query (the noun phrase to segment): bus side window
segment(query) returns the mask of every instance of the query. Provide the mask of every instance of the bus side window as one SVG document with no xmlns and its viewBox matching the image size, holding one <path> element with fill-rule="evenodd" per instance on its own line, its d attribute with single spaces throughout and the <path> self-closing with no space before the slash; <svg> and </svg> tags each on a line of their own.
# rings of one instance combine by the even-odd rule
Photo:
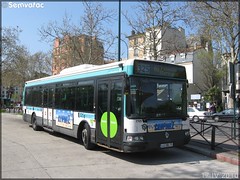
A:
<svg viewBox="0 0 240 180">
<path fill-rule="evenodd" d="M 87 85 L 85 86 L 80 86 L 76 88 L 76 108 L 74 108 L 78 111 L 85 111 L 92 112 L 93 110 L 93 103 L 94 93 L 94 89 L 93 85 Z"/>
</svg>

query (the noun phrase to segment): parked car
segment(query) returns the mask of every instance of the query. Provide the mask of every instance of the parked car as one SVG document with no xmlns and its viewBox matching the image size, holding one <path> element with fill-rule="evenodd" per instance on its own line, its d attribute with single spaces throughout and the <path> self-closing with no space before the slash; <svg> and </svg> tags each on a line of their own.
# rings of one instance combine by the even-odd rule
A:
<svg viewBox="0 0 240 180">
<path fill-rule="evenodd" d="M 210 117 L 210 113 L 206 111 L 202 111 L 194 107 L 189 107 L 187 108 L 187 112 L 189 116 L 189 117 L 192 121 L 197 122 L 200 120 L 205 121 L 209 118 L 207 117 Z"/>
<path fill-rule="evenodd" d="M 234 109 L 232 108 L 224 110 L 223 111 L 212 114 L 212 119 L 216 121 L 214 122 L 223 121 L 233 121 L 234 117 Z M 236 110 L 236 116 L 238 120 L 240 116 L 239 115 L 239 110 Z"/>
</svg>

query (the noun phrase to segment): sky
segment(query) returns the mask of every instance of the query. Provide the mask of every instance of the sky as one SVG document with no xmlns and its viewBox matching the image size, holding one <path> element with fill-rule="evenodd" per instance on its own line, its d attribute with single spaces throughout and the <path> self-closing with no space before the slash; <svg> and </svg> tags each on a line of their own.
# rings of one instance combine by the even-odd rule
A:
<svg viewBox="0 0 240 180">
<path fill-rule="evenodd" d="M 46 26 L 49 22 L 58 21 L 60 24 L 66 12 L 71 17 L 74 24 L 79 24 L 80 18 L 83 14 L 83 6 L 81 1 L 77 2 L 66 2 L 62 1 L 58 2 L 36 1 L 29 2 L 19 1 L 4 1 L 2 5 L 2 27 L 19 27 L 22 31 L 19 37 L 22 44 L 27 47 L 31 54 L 41 51 L 45 52 L 49 52 L 53 48 L 53 44 L 41 41 L 39 30 L 42 26 Z M 100 3 L 102 3 L 105 8 L 118 10 L 119 3 L 116 1 L 112 1 L 108 2 L 104 1 Z M 131 29 L 127 24 L 125 20 L 121 16 L 122 20 L 121 29 L 121 33 L 130 35 Z M 118 20 L 116 20 L 112 26 L 110 27 L 116 36 L 118 35 Z M 122 2 L 122 10 L 128 9 L 135 2 Z M 121 41 L 121 47 L 123 55 L 123 59 L 127 54 L 127 48 L 125 43 Z M 29 7 L 23 7 L 18 4 L 23 3 Z M 123 35 L 122 38 L 126 43 L 128 41 Z"/>
<path fill-rule="evenodd" d="M 57 1 L 48 2 L 50 1 L 30 1 L 26 2 L 22 1 L 2 1 L 2 27 L 10 27 L 15 28 L 17 27 L 22 30 L 19 37 L 22 45 L 23 45 L 33 54 L 40 51 L 45 52 L 51 51 L 53 47 L 53 43 L 48 43 L 40 40 L 39 30 L 42 26 L 46 26 L 50 22 L 56 21 L 60 23 L 66 13 L 71 16 L 73 24 L 79 24 L 80 18 L 83 14 L 83 6 L 81 1 L 77 2 L 77 1 L 70 2 L 64 1 L 57 2 Z M 124 41 L 121 41 L 121 56 L 123 59 L 127 57 L 127 48 L 126 44 L 128 41 L 125 35 L 131 35 L 131 29 L 122 15 L 121 17 L 121 39 Z M 131 14 L 134 10 L 134 6 L 136 2 L 121 2 L 121 7 L 122 11 L 127 11 Z M 118 12 L 118 1 L 105 1 L 101 2 L 104 8 L 110 9 L 114 9 Z M 111 27 L 107 27 L 105 28 L 111 28 L 114 34 L 118 35 L 118 16 L 116 19 Z M 23 3 L 25 7 L 19 4 Z M 125 41 L 126 43 L 122 42 Z"/>
</svg>

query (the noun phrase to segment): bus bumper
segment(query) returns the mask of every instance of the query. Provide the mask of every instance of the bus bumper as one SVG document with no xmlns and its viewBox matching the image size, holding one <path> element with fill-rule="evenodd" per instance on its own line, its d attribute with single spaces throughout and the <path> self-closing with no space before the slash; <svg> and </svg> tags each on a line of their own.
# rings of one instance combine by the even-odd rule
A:
<svg viewBox="0 0 240 180">
<path fill-rule="evenodd" d="M 124 135 L 123 150 L 125 152 L 137 152 L 153 150 L 161 149 L 165 148 L 176 147 L 182 146 L 186 144 L 190 141 L 190 134 L 189 130 L 182 130 L 180 131 L 168 131 L 156 132 L 137 134 L 133 134 L 127 133 Z M 131 138 L 128 137 L 133 137 Z M 133 139 L 131 140 L 128 139 Z"/>
</svg>

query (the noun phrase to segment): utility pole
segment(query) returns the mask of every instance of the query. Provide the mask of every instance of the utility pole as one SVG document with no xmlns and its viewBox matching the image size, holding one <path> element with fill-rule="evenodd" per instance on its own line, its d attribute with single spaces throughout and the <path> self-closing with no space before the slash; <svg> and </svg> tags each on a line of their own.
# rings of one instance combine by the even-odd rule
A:
<svg viewBox="0 0 240 180">
<path fill-rule="evenodd" d="M 234 113 L 233 120 L 231 124 L 231 134 L 232 138 L 236 139 L 236 88 L 237 84 L 236 79 L 236 73 L 237 75 L 235 63 L 229 62 L 229 81 L 230 85 L 229 90 L 230 96 L 233 100 L 233 107 Z"/>
<path fill-rule="evenodd" d="M 118 20 L 118 61 L 122 60 L 121 59 L 121 0 L 119 0 L 119 12 L 118 17 L 119 15 Z"/>
<path fill-rule="evenodd" d="M 236 64 L 235 65 L 236 78 L 235 81 L 236 79 L 235 92 L 235 110 L 234 108 L 235 112 L 234 114 L 235 116 L 235 123 L 234 128 L 235 126 L 234 136 L 236 139 L 236 128 L 237 118 L 236 111 L 237 113 L 236 109 L 237 109 L 239 114 L 237 115 L 240 116 L 240 54 L 238 57 L 238 60 Z"/>
</svg>

